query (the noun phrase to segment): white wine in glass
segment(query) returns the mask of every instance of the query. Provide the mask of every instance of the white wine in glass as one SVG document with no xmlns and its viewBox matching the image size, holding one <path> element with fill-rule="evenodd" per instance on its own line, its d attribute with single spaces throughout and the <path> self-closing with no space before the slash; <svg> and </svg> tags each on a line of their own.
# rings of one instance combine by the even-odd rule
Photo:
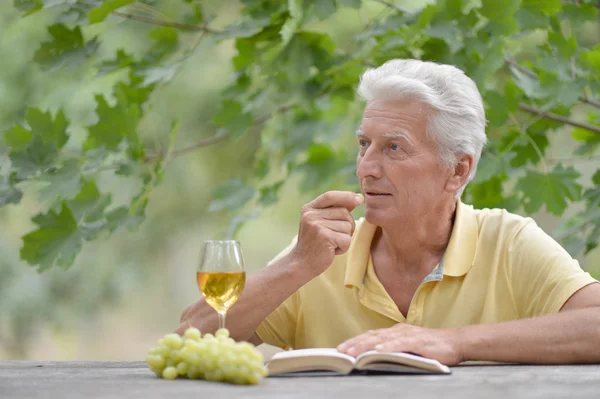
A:
<svg viewBox="0 0 600 399">
<path fill-rule="evenodd" d="M 199 289 L 206 301 L 212 308 L 216 310 L 219 316 L 219 328 L 225 328 L 226 316 L 227 311 L 238 299 L 244 289 L 245 281 L 245 266 L 241 247 L 239 242 L 234 240 L 212 240 L 204 242 L 204 250 L 197 268 L 197 282 Z"/>
</svg>

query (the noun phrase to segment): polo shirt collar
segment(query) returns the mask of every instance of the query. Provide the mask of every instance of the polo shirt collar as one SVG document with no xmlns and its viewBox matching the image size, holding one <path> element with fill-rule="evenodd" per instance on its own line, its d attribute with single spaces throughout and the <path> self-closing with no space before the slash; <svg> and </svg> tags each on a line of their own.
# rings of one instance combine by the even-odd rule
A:
<svg viewBox="0 0 600 399">
<path fill-rule="evenodd" d="M 455 218 L 450 240 L 445 252 L 443 260 L 443 274 L 449 276 L 456 277 L 464 275 L 471 269 L 476 255 L 478 236 L 478 222 L 473 207 L 458 201 Z M 362 287 L 369 259 L 371 242 L 378 227 L 361 218 L 357 225 L 351 245 L 348 251 L 348 260 L 344 283 L 347 288 L 354 286 L 358 288 Z"/>
</svg>

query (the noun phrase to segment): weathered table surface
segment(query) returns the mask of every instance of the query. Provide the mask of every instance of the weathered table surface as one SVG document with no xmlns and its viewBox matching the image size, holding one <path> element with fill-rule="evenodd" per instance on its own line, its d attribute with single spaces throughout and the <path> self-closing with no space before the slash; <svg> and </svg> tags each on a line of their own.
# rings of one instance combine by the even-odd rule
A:
<svg viewBox="0 0 600 399">
<path fill-rule="evenodd" d="M 403 398 L 410 397 L 443 399 L 460 398 L 482 398 L 487 399 L 504 398 L 600 398 L 600 365 L 574 366 L 471 365 L 454 367 L 451 375 L 421 376 L 398 375 L 388 376 L 316 377 L 290 378 L 268 378 L 257 386 L 239 386 L 195 380 L 183 380 L 169 381 L 158 379 L 149 371 L 144 362 L 68 362 L 0 361 L 0 398 L 46 398 L 50 399 L 87 398 L 191 398 L 195 399 L 206 398 L 310 398 L 333 397 L 346 399 L 357 398 Z"/>
</svg>

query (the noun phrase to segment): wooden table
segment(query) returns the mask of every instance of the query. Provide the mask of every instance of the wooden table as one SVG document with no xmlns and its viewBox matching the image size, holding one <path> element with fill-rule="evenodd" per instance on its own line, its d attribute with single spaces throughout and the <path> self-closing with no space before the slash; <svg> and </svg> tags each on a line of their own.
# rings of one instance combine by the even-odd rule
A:
<svg viewBox="0 0 600 399">
<path fill-rule="evenodd" d="M 343 399 L 360 398 L 406 398 L 465 399 L 476 398 L 491 399 L 538 398 L 542 399 L 555 398 L 600 398 L 600 365 L 576 366 L 467 365 L 454 367 L 452 375 L 424 376 L 397 375 L 393 376 L 314 377 L 298 378 L 268 378 L 257 386 L 240 386 L 202 381 L 182 380 L 169 381 L 158 379 L 149 371 L 144 362 L 65 362 L 1 361 L 0 366 L 0 398 L 55 399 L 84 398 L 143 398 L 147 399 L 160 398 L 208 399 L 225 398 L 306 398 L 313 399 L 330 397 Z"/>
</svg>

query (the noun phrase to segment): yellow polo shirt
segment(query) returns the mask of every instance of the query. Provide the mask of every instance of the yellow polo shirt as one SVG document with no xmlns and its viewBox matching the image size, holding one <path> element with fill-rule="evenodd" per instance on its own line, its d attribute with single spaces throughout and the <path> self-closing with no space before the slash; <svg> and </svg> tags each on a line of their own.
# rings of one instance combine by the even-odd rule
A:
<svg viewBox="0 0 600 399">
<path fill-rule="evenodd" d="M 349 251 L 345 254 L 336 256 L 331 266 L 323 273 L 299 289 L 269 315 L 259 326 L 256 333 L 263 342 L 283 348 L 335 347 L 344 341 L 370 329 L 388 328 L 400 322 L 431 328 L 450 328 L 473 324 L 494 323 L 558 312 L 571 295 L 581 288 L 596 281 L 556 242 L 539 228 L 531 218 L 525 218 L 497 209 L 477 210 L 459 201 L 450 241 L 441 262 L 423 281 L 413 297 L 406 318 L 399 310 L 375 274 L 370 254 L 371 242 L 377 227 L 362 219 L 358 221 Z M 293 247 L 294 242 L 274 259 L 284 256 Z"/>
</svg>

